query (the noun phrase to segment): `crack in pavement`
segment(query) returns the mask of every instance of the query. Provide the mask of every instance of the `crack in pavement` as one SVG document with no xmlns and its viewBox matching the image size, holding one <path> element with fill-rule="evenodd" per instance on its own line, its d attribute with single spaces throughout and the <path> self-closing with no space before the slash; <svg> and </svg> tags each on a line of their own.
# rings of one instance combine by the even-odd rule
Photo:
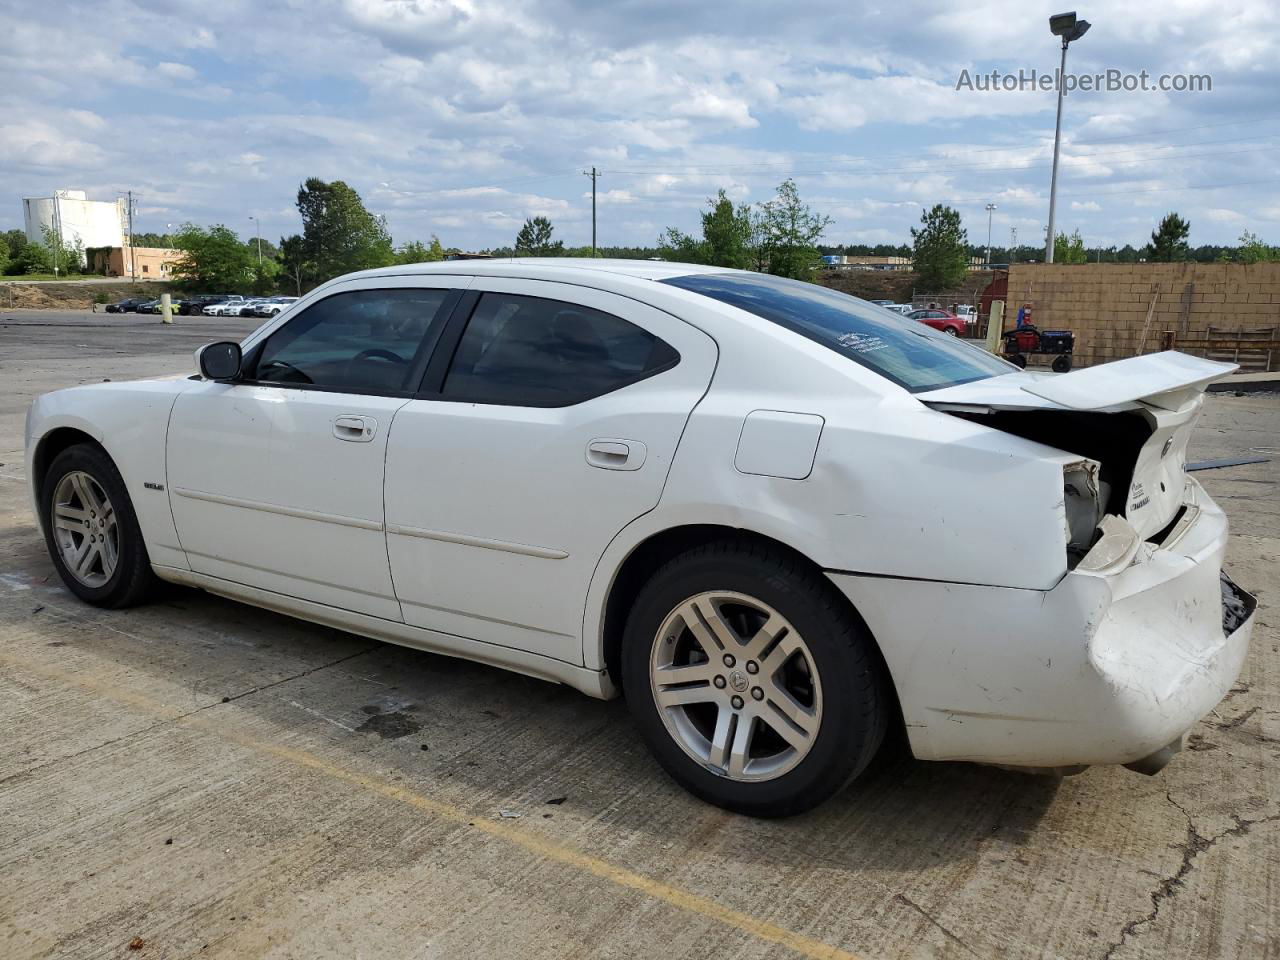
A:
<svg viewBox="0 0 1280 960">
<path fill-rule="evenodd" d="M 898 893 L 893 896 L 894 901 L 909 907 L 944 934 L 948 939 L 962 948 L 971 955 L 978 956 L 969 945 L 911 899 L 902 893 Z"/>
<path fill-rule="evenodd" d="M 1155 922 L 1165 901 L 1174 898 L 1183 887 L 1187 877 L 1195 868 L 1195 860 L 1223 840 L 1245 835 L 1255 826 L 1280 820 L 1280 813 L 1249 820 L 1232 814 L 1235 825 L 1214 836 L 1207 838 L 1199 833 L 1189 812 L 1166 791 L 1166 800 L 1181 812 L 1187 821 L 1187 834 L 1184 842 L 1171 846 L 1181 851 L 1181 861 L 1176 871 L 1170 876 L 1161 878 L 1160 883 L 1150 893 L 1151 909 L 1145 915 L 1126 922 L 1121 929 L 1119 939 L 1110 944 L 1102 955 L 1101 960 L 1112 960 L 1116 952 L 1125 946 L 1131 937 L 1139 936 L 1143 928 Z"/>
</svg>

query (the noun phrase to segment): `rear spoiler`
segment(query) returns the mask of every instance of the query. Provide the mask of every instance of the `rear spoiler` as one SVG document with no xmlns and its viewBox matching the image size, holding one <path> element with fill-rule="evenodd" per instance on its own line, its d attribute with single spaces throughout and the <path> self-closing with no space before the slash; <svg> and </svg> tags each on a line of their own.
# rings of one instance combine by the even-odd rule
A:
<svg viewBox="0 0 1280 960">
<path fill-rule="evenodd" d="M 1166 351 L 1102 364 L 1023 384 L 1021 390 L 1064 407 L 1077 410 L 1096 410 L 1136 401 L 1164 409 L 1178 409 L 1213 382 L 1229 375 L 1238 369 L 1238 364 L 1208 360 L 1175 351 Z"/>
</svg>

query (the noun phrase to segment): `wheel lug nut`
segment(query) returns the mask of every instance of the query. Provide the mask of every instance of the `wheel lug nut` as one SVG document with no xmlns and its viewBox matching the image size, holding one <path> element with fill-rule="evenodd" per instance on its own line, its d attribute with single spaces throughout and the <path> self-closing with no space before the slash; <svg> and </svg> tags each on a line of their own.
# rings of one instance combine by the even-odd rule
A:
<svg viewBox="0 0 1280 960">
<path fill-rule="evenodd" d="M 764 695 L 762 688 L 758 687 L 754 687 L 751 692 L 752 698 L 758 701 L 763 699 Z"/>
<path fill-rule="evenodd" d="M 744 702 L 742 697 L 736 695 L 731 698 L 731 703 L 734 709 L 740 709 L 744 706 Z"/>
<path fill-rule="evenodd" d="M 758 673 L 759 667 L 755 661 L 748 661 L 745 666 L 746 670 L 749 674 L 754 674 Z"/>
<path fill-rule="evenodd" d="M 713 681 L 715 686 L 720 689 L 724 689 L 726 685 L 726 679 L 722 676 L 716 676 Z"/>
<path fill-rule="evenodd" d="M 726 654 L 723 658 L 724 665 L 729 668 L 731 668 L 735 665 L 736 661 L 734 657 L 730 654 Z"/>
</svg>

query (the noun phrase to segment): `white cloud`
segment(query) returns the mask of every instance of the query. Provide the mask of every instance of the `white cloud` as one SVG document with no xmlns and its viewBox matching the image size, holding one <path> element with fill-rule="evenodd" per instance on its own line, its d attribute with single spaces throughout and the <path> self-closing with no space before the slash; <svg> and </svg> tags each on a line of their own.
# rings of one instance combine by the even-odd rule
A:
<svg viewBox="0 0 1280 960">
<path fill-rule="evenodd" d="M 297 229 L 287 203 L 306 176 L 346 179 L 390 219 L 398 240 L 431 235 L 469 248 L 508 243 L 525 215 L 551 215 L 568 243 L 584 242 L 590 223 L 581 170 L 593 164 L 604 171 L 598 202 L 614 208 L 607 235 L 619 242 L 649 242 L 664 224 L 693 229 L 705 199 L 723 187 L 737 203 L 765 200 L 780 180 L 794 174 L 805 198 L 837 219 L 828 237 L 905 239 L 923 204 L 950 202 L 974 225 L 988 199 L 1001 204 L 997 218 L 1031 227 L 1045 217 L 1055 97 L 1041 91 L 981 94 L 953 89 L 959 70 L 1053 69 L 1057 53 L 1040 12 L 985 1 L 961 10 L 908 0 L 886 7 L 812 9 L 760 0 L 697 7 L 671 0 L 610 4 L 581 0 L 315 0 L 307 5 L 158 3 L 149 0 L 48 0 L 41 18 L 17 18 L 0 37 L 0 179 L 17 195 L 80 183 L 106 193 L 132 186 L 166 219 L 240 223 L 244 209 L 262 209 L 266 233 Z M 1212 71 L 1215 91 L 1201 95 L 1073 94 L 1066 103 L 1059 210 L 1142 240 L 1148 220 L 1174 207 L 1193 221 L 1193 242 L 1233 240 L 1241 224 L 1227 214 L 1266 218 L 1257 187 L 1187 190 L 1208 183 L 1267 179 L 1275 122 L 1265 112 L 1280 78 L 1272 8 L 1262 0 L 1170 0 L 1158 19 L 1135 7 L 1098 11 L 1090 36 L 1071 48 L 1070 67 L 1080 70 Z M 0 226 L 21 215 L 15 204 L 0 205 Z M 74 63 L 46 56 L 54 48 L 77 50 Z M 1251 142 L 1190 147 L 1188 143 L 1253 137 Z"/>
<path fill-rule="evenodd" d="M 189 65 L 168 61 L 164 61 L 157 64 L 155 69 L 158 74 L 166 79 L 184 82 L 194 81 L 198 75 L 196 70 Z"/>
</svg>

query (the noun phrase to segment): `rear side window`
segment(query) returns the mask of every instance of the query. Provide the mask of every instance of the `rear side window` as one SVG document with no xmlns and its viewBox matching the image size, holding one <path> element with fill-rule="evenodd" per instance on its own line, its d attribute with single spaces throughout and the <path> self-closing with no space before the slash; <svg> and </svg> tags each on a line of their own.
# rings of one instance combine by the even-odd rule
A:
<svg viewBox="0 0 1280 960">
<path fill-rule="evenodd" d="M 440 289 L 353 290 L 330 296 L 308 307 L 268 337 L 257 363 L 255 380 L 297 386 L 311 386 L 338 391 L 401 393 L 415 388 L 408 380 L 415 369 L 421 375 L 418 360 L 435 345 L 447 316 L 451 291 Z"/>
<path fill-rule="evenodd" d="M 922 392 L 1010 373 L 1017 369 L 982 349 L 942 333 L 918 321 L 902 317 L 858 299 L 814 284 L 762 274 L 738 273 L 678 276 L 662 282 L 704 295 L 768 320 L 821 344 L 912 392 Z"/>
<path fill-rule="evenodd" d="M 481 297 L 454 354 L 443 388 L 444 399 L 518 406 L 554 407 L 575 404 L 616 390 L 673 367 L 680 359 L 674 348 L 642 328 L 613 315 L 576 304 L 529 296 L 487 293 Z"/>
</svg>

